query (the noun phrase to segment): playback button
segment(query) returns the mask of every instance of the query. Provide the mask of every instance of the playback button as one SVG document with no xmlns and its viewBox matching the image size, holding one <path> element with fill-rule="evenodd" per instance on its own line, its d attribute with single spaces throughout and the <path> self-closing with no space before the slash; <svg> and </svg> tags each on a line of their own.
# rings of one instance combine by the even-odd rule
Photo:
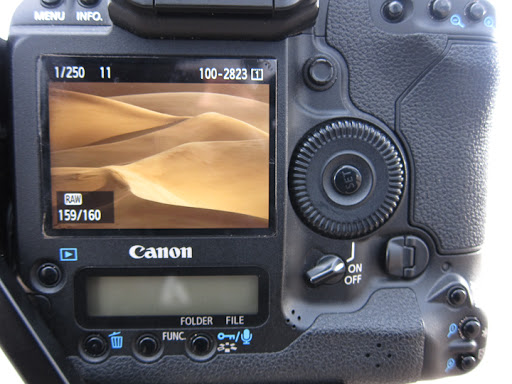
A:
<svg viewBox="0 0 512 384">
<path fill-rule="evenodd" d="M 55 287 L 61 280 L 62 275 L 60 270 L 55 264 L 49 263 L 45 263 L 39 267 L 37 274 L 39 281 L 43 286 L 48 287 Z"/>
</svg>

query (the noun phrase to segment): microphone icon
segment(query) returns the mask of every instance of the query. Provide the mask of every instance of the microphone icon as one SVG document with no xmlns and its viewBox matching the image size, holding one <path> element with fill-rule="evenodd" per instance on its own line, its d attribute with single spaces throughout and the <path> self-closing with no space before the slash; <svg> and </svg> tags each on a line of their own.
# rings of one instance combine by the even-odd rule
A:
<svg viewBox="0 0 512 384">
<path fill-rule="evenodd" d="M 242 334 L 241 337 L 242 342 L 243 340 L 243 345 L 250 345 L 250 343 L 253 337 L 253 335 L 250 331 L 249 329 L 245 329 Z"/>
</svg>

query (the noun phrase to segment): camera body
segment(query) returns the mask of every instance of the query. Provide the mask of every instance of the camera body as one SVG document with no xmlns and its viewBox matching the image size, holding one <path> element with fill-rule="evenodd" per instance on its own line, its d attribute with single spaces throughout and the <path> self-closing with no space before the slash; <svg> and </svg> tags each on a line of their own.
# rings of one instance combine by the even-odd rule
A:
<svg viewBox="0 0 512 384">
<path fill-rule="evenodd" d="M 485 208 L 487 137 L 497 77 L 494 36 L 495 12 L 487 1 L 277 1 L 71 1 L 25 0 L 13 18 L 9 43 L 12 110 L 13 211 L 11 264 L 31 301 L 32 310 L 25 320 L 37 330 L 48 355 L 64 373 L 88 382 L 128 383 L 183 382 L 344 382 L 408 382 L 461 374 L 474 368 L 484 356 L 488 321 L 475 301 L 473 286 L 481 261 Z"/>
</svg>

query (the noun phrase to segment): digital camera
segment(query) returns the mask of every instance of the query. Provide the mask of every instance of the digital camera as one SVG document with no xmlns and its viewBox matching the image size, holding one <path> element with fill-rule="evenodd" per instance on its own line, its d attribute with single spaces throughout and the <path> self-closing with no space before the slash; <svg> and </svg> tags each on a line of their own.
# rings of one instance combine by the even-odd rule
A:
<svg viewBox="0 0 512 384">
<path fill-rule="evenodd" d="M 83 383 L 403 383 L 458 375 L 473 369 L 484 357 L 488 322 L 473 295 L 484 236 L 487 142 L 497 78 L 494 7 L 483 0 L 27 0 L 15 12 L 5 52 L 5 92 L 2 221 L 3 257 L 0 264 L 3 315 L 9 323 L 1 332 L 3 346 L 27 381 Z"/>
</svg>

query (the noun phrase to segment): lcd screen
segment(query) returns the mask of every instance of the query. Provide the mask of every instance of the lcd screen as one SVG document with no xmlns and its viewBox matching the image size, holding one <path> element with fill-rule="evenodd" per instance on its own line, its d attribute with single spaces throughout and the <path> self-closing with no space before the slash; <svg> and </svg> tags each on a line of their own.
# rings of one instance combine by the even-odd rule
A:
<svg viewBox="0 0 512 384">
<path fill-rule="evenodd" d="M 48 98 L 48 151 L 51 186 L 51 229 L 226 229 L 269 228 L 272 190 L 271 165 L 275 115 L 275 64 L 273 60 L 253 59 L 204 59 L 199 58 L 147 59 L 46 57 L 45 61 Z"/>
<path fill-rule="evenodd" d="M 86 279 L 87 313 L 89 317 L 171 316 L 204 315 L 256 315 L 258 311 L 258 276 L 248 275 L 227 275 L 225 276 L 91 276 Z"/>
</svg>

